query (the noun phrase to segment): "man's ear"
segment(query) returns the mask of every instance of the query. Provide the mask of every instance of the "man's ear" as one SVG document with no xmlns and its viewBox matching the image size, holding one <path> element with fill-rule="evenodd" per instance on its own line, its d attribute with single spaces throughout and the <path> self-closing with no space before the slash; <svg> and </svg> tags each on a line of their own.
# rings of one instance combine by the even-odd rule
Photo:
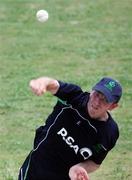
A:
<svg viewBox="0 0 132 180">
<path fill-rule="evenodd" d="M 118 103 L 112 103 L 109 108 L 110 111 L 116 108 L 117 106 L 118 108 Z"/>
</svg>

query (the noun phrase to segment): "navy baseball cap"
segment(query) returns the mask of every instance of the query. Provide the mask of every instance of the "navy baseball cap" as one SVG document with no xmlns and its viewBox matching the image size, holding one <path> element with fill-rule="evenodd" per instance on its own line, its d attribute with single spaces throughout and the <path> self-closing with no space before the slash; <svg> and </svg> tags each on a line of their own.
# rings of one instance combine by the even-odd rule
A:
<svg viewBox="0 0 132 180">
<path fill-rule="evenodd" d="M 101 92 L 106 98 L 109 104 L 110 103 L 115 102 L 115 103 L 119 101 L 122 95 L 122 89 L 121 84 L 117 81 L 109 77 L 105 77 L 103 78 L 91 89 L 94 90 Z"/>
</svg>

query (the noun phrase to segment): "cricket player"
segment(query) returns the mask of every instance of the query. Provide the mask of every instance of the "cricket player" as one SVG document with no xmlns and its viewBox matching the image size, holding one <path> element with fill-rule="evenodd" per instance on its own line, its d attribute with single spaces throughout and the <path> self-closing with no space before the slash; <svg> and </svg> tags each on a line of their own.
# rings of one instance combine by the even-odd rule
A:
<svg viewBox="0 0 132 180">
<path fill-rule="evenodd" d="M 122 88 L 119 82 L 109 77 L 105 77 L 100 80 L 96 85 L 94 85 L 91 92 L 85 92 L 77 85 L 56 80 L 52 78 L 46 77 L 39 77 L 41 78 L 34 79 L 30 81 L 30 87 L 32 91 L 35 95 L 40 96 L 47 92 L 49 92 L 53 95 L 57 97 L 58 100 L 51 113 L 48 117 L 44 125 L 39 127 L 36 131 L 33 148 L 27 157 L 20 169 L 19 176 L 19 180 L 89 180 L 89 174 L 99 168 L 101 164 L 110 150 L 114 147 L 119 136 L 119 132 L 117 123 L 115 122 L 110 113 L 110 111 L 118 107 L 118 103 L 121 97 L 122 93 Z"/>
</svg>

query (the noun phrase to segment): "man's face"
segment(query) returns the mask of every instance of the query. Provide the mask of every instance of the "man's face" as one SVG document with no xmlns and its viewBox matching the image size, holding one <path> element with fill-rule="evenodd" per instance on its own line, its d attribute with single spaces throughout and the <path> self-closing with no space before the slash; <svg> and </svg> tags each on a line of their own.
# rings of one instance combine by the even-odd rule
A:
<svg viewBox="0 0 132 180">
<path fill-rule="evenodd" d="M 87 106 L 89 114 L 92 118 L 101 120 L 102 119 L 106 116 L 108 110 L 112 110 L 114 108 L 113 104 L 114 106 L 114 103 L 108 103 L 106 98 L 103 94 L 99 92 L 94 90 L 94 91 L 91 92 L 89 101 Z"/>
</svg>

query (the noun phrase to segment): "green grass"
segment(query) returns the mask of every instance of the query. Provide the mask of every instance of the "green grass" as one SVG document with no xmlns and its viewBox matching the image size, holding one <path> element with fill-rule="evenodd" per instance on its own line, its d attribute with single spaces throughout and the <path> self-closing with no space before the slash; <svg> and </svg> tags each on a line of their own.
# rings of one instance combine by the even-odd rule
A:
<svg viewBox="0 0 132 180">
<path fill-rule="evenodd" d="M 131 167 L 132 159 L 132 145 L 131 141 L 132 137 L 132 113 L 131 108 L 132 94 L 131 90 L 132 84 L 132 55 L 131 51 L 132 45 L 132 9 L 131 0 L 94 0 L 90 1 L 86 0 L 78 1 L 80 0 L 47 0 L 16 0 L 0 0 L 0 180 L 17 180 L 18 171 L 22 163 L 32 146 L 35 128 L 43 123 L 47 116 L 51 111 L 56 99 L 49 94 L 46 94 L 45 97 L 35 97 L 30 91 L 28 85 L 30 79 L 44 75 L 53 77 L 62 80 L 76 83 L 82 86 L 83 90 L 89 90 L 93 84 L 103 76 L 111 76 L 118 79 L 122 83 L 124 91 L 119 109 L 114 111 L 113 115 L 117 120 L 120 130 L 120 138 L 116 146 L 108 156 L 98 171 L 90 175 L 92 180 L 126 180 L 132 179 L 132 171 Z M 36 21 L 35 15 L 38 9 L 45 9 L 49 12 L 50 20 L 43 24 Z"/>
</svg>

